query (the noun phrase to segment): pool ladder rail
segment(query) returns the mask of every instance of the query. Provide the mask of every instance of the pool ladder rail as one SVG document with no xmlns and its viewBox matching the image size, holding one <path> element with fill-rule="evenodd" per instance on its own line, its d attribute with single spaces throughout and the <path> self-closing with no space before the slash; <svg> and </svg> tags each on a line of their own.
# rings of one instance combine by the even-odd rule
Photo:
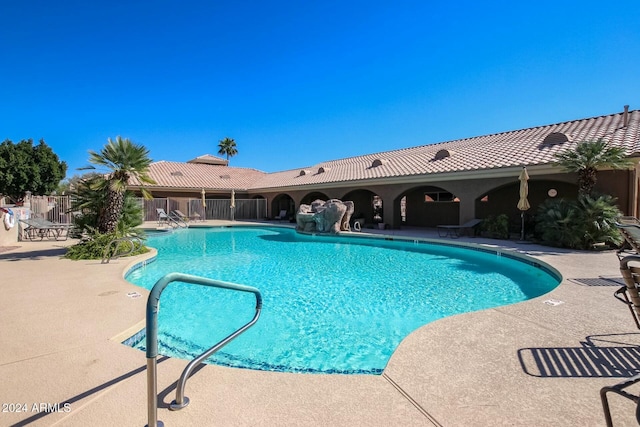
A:
<svg viewBox="0 0 640 427">
<path fill-rule="evenodd" d="M 177 411 L 189 405 L 189 400 L 184 394 L 186 382 L 196 367 L 204 360 L 212 355 L 256 323 L 260 315 L 262 307 L 262 297 L 258 288 L 179 273 L 169 273 L 157 281 L 151 290 L 147 303 L 146 312 L 146 347 L 147 369 L 148 427 L 164 427 L 164 422 L 157 420 L 157 365 L 158 345 L 157 341 L 158 325 L 157 317 L 161 293 L 171 283 L 176 281 L 186 283 L 250 293 L 254 294 L 256 299 L 255 314 L 250 321 L 223 339 L 194 359 L 186 366 L 178 381 L 176 391 L 176 398 L 170 405 L 170 410 Z"/>
<path fill-rule="evenodd" d="M 101 262 L 102 264 L 109 263 L 110 259 L 114 259 L 131 254 L 137 249 L 143 247 L 142 241 L 139 237 L 135 236 L 128 236 L 126 237 L 113 239 L 107 244 L 103 252 L 103 256 Z M 119 250 L 121 246 L 125 242 L 129 243 L 130 247 L 126 250 L 120 253 Z M 114 252 L 110 254 L 109 250 L 115 243 L 115 247 Z"/>
</svg>

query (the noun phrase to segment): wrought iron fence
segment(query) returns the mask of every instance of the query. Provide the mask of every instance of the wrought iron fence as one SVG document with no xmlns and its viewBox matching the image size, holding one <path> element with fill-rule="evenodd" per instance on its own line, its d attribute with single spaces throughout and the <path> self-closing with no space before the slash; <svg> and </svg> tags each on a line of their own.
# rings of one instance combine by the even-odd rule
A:
<svg viewBox="0 0 640 427">
<path fill-rule="evenodd" d="M 235 199 L 235 207 L 232 212 L 229 199 L 206 199 L 204 207 L 201 199 L 187 198 L 156 198 L 149 200 L 137 198 L 138 202 L 143 210 L 143 220 L 148 221 L 155 221 L 158 217 L 157 209 L 163 209 L 167 214 L 176 210 L 180 211 L 192 220 L 253 220 L 267 218 L 267 199 Z M 66 223 L 72 223 L 71 202 L 70 195 L 62 196 L 31 196 L 29 200 L 32 216 L 41 217 L 53 222 Z"/>
<path fill-rule="evenodd" d="M 202 199 L 184 198 L 156 198 L 149 200 L 138 198 L 143 207 L 145 221 L 155 221 L 158 217 L 157 209 L 162 209 L 167 213 L 176 210 L 180 211 L 192 220 L 253 220 L 266 218 L 267 214 L 267 203 L 266 199 L 235 199 L 235 207 L 232 212 L 229 199 L 206 199 L 203 207 Z"/>
<path fill-rule="evenodd" d="M 72 223 L 72 217 L 70 212 L 71 204 L 70 197 L 67 195 L 62 195 L 60 196 L 31 196 L 24 202 L 30 206 L 31 216 L 43 218 L 56 223 Z"/>
</svg>

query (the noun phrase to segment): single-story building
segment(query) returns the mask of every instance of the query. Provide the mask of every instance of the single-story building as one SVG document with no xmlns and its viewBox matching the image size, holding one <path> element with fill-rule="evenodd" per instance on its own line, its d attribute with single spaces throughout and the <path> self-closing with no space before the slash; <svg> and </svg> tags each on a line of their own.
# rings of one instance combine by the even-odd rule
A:
<svg viewBox="0 0 640 427">
<path fill-rule="evenodd" d="M 519 176 L 523 167 L 528 170 L 530 211 L 526 214 L 531 216 L 545 199 L 556 197 L 575 198 L 578 192 L 577 175 L 565 172 L 553 164 L 554 154 L 574 148 L 581 141 L 603 139 L 612 145 L 622 147 L 635 164 L 627 170 L 603 170 L 599 172 L 596 191 L 617 196 L 619 208 L 627 215 L 638 216 L 639 204 L 638 198 L 640 147 L 640 110 L 629 111 L 627 106 L 623 112 L 607 115 L 500 133 L 334 160 L 284 171 L 268 173 L 248 168 L 231 167 L 226 160 L 207 154 L 186 162 L 161 161 L 151 164 L 150 175 L 158 184 L 147 187 L 154 196 L 176 200 L 231 199 L 232 189 L 236 200 L 259 200 L 265 208 L 257 215 L 272 219 L 284 210 L 292 217 L 301 203 L 309 203 L 316 199 L 333 199 L 352 200 L 355 205 L 355 216 L 361 216 L 371 223 L 375 214 L 381 214 L 383 221 L 391 227 L 461 224 L 470 219 L 505 213 L 517 224 L 521 215 L 517 207 L 519 196 Z M 139 182 L 132 181 L 131 189 L 139 189 Z"/>
</svg>

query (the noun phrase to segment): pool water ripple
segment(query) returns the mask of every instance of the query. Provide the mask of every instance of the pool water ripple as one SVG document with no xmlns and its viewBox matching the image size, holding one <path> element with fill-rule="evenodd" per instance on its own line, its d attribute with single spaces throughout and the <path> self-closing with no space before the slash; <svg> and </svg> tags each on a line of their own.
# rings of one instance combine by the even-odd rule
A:
<svg viewBox="0 0 640 427">
<path fill-rule="evenodd" d="M 157 261 L 131 272 L 126 279 L 149 290 L 166 273 L 179 272 L 258 287 L 263 295 L 263 311 L 258 323 L 211 358 L 209 362 L 229 366 L 289 372 L 355 373 L 380 374 L 394 350 L 405 337 L 420 326 L 447 316 L 519 302 L 544 294 L 557 286 L 560 280 L 541 268 L 487 251 L 472 250 L 451 246 L 373 239 L 303 235 L 287 228 L 251 227 L 196 228 L 148 237 L 148 245 L 158 249 Z M 174 282 L 163 293 L 159 315 L 159 353 L 187 359 L 193 358 L 252 318 L 255 299 L 250 295 Z M 133 344 L 143 349 L 144 339 Z"/>
</svg>

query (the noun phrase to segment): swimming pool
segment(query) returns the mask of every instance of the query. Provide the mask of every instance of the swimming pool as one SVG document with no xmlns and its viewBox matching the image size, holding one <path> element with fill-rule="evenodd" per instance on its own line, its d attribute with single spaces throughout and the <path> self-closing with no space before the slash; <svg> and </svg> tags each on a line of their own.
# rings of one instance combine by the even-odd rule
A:
<svg viewBox="0 0 640 427">
<path fill-rule="evenodd" d="M 128 273 L 127 280 L 148 290 L 168 272 L 179 272 L 258 287 L 263 295 L 263 311 L 258 323 L 209 359 L 213 363 L 237 367 L 287 372 L 380 374 L 391 355 L 403 338 L 422 325 L 447 316 L 519 302 L 544 294 L 559 285 L 559 276 L 541 264 L 516 259 L 511 255 L 480 248 L 472 249 L 451 245 L 420 242 L 298 234 L 290 228 L 268 227 L 221 227 L 217 228 L 194 228 L 149 236 L 147 244 L 158 249 L 157 261 Z M 193 358 L 252 318 L 255 301 L 252 295 L 179 283 L 174 283 L 164 291 L 158 316 L 159 354 L 188 359 Z M 144 350 L 145 341 L 140 336 L 128 343 Z"/>
</svg>

